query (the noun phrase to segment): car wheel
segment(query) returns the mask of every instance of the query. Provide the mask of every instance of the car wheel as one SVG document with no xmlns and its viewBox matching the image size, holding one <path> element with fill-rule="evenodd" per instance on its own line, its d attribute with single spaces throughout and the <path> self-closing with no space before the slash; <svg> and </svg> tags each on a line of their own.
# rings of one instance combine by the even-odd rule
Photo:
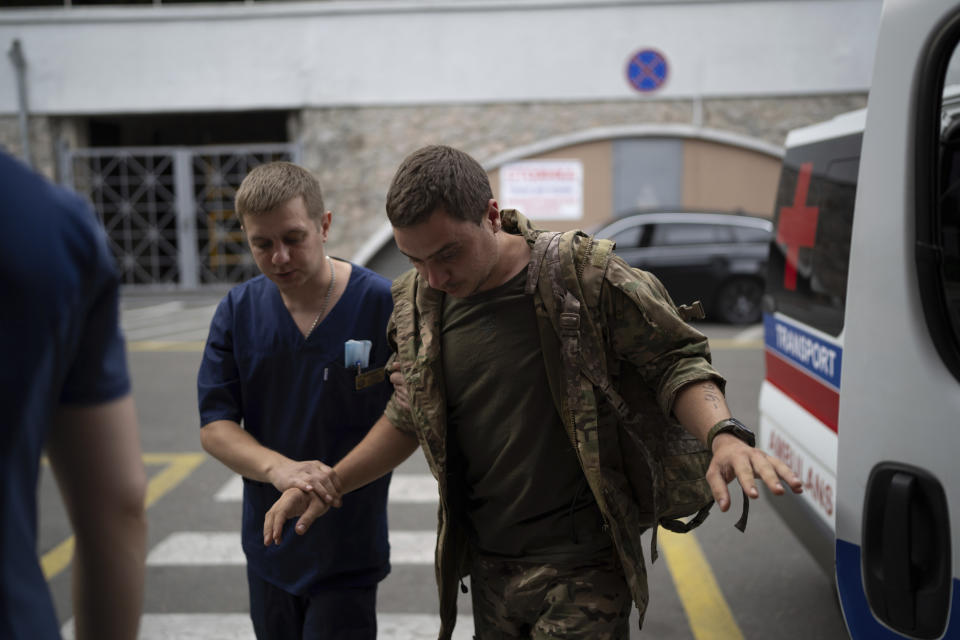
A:
<svg viewBox="0 0 960 640">
<path fill-rule="evenodd" d="M 736 278 L 726 282 L 719 289 L 715 303 L 715 310 L 719 319 L 725 322 L 733 324 L 746 324 L 755 323 L 760 320 L 763 289 L 763 281 L 752 278 Z"/>
</svg>

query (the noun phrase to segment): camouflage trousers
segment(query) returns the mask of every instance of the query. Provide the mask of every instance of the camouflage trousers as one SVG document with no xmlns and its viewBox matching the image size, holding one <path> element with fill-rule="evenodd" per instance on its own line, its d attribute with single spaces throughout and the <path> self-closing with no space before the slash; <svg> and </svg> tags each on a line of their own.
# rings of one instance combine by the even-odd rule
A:
<svg viewBox="0 0 960 640">
<path fill-rule="evenodd" d="M 562 564 L 519 562 L 481 556 L 474 559 L 470 579 L 476 640 L 500 640 L 526 638 L 535 640 L 563 638 L 569 640 L 627 640 L 632 598 L 619 564 L 612 550 L 609 556 L 589 561 Z"/>
</svg>

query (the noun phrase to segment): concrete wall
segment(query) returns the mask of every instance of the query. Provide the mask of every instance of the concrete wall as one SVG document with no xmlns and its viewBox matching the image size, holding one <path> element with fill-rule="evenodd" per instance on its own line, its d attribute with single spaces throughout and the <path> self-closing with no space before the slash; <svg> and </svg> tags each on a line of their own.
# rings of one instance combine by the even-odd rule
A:
<svg viewBox="0 0 960 640">
<path fill-rule="evenodd" d="M 683 195 L 683 206 L 688 209 L 701 209 L 738 210 L 772 217 L 781 164 L 780 159 L 754 151 L 700 140 L 688 140 L 684 146 Z"/>
<path fill-rule="evenodd" d="M 342 257 L 374 251 L 365 245 L 387 224 L 384 209 L 386 192 L 396 167 L 408 153 L 426 144 L 447 144 L 465 150 L 482 163 L 496 168 L 503 158 L 563 157 L 568 151 L 544 153 L 538 142 L 589 131 L 648 125 L 654 128 L 687 127 L 693 132 L 699 129 L 690 124 L 695 107 L 691 101 L 637 102 L 608 102 L 448 105 L 444 106 L 305 109 L 300 120 L 304 165 L 317 172 L 335 216 L 331 245 Z M 724 131 L 776 149 L 782 145 L 787 129 L 823 120 L 866 104 L 865 93 L 835 96 L 709 100 L 703 103 L 704 122 L 711 130 Z M 730 204 L 760 213 L 772 209 L 779 162 L 757 158 L 755 179 L 737 178 L 728 192 L 713 203 L 701 195 L 709 185 L 710 148 L 703 148 L 685 162 L 705 180 L 704 187 L 691 187 L 684 205 L 719 207 Z M 590 220 L 573 226 L 587 226 L 594 218 L 610 215 L 604 207 L 610 196 L 597 196 L 593 186 L 609 178 L 585 176 L 585 190 L 597 205 L 589 210 Z M 711 198 L 720 192 L 709 186 Z"/>
<path fill-rule="evenodd" d="M 554 138 L 625 126 L 686 127 L 726 132 L 778 148 L 788 131 L 864 105 L 870 78 L 881 0 L 871 0 L 338 0 L 313 2 L 144 7 L 75 7 L 68 9 L 0 10 L 0 46 L 20 40 L 27 67 L 26 79 L 35 165 L 50 177 L 56 176 L 56 142 L 83 145 L 83 116 L 245 111 L 280 108 L 292 113 L 291 138 L 302 145 L 302 163 L 318 175 L 335 216 L 330 248 L 339 256 L 352 257 L 383 236 L 385 193 L 394 171 L 405 155 L 424 144 L 443 143 L 462 148 L 487 165 Z M 718 192 L 709 179 L 714 156 L 708 147 L 685 149 L 685 172 L 694 183 L 684 184 L 684 205 L 715 206 L 741 201 L 760 208 L 775 187 L 772 168 L 757 168 L 757 180 L 745 184 L 723 176 L 731 191 L 711 203 Z M 626 82 L 626 63 L 635 51 L 646 46 L 661 51 L 671 65 L 666 84 L 655 93 L 639 94 Z M 0 63 L 0 145 L 18 152 L 16 79 L 12 64 Z M 588 215 L 606 216 L 610 197 L 599 185 L 610 178 L 591 170 L 586 186 L 591 204 Z"/>
<path fill-rule="evenodd" d="M 863 92 L 869 85 L 881 3 L 877 0 L 342 0 L 323 2 L 54 8 L 0 10 L 0 43 L 6 49 L 18 38 L 26 61 L 30 108 L 38 114 L 189 112 L 360 105 L 617 100 L 641 99 L 625 78 L 627 62 L 639 48 L 655 48 L 667 58 L 670 72 L 656 99 L 805 95 Z M 16 91 L 0 91 L 0 115 L 17 111 Z M 15 88 L 14 66 L 0 63 L 0 87 Z"/>
<path fill-rule="evenodd" d="M 691 101 L 639 102 L 612 102 L 443 105 L 412 107 L 368 107 L 303 109 L 294 128 L 302 147 L 302 163 L 318 175 L 335 218 L 330 246 L 336 255 L 348 258 L 358 253 L 385 224 L 385 194 L 393 173 L 405 155 L 424 144 L 443 143 L 464 149 L 486 165 L 506 155 L 513 158 L 590 157 L 592 169 L 585 177 L 586 218 L 573 226 L 588 226 L 611 215 L 611 173 L 602 169 L 596 143 L 591 143 L 593 150 L 570 147 L 543 152 L 536 143 L 585 132 L 643 125 L 665 128 L 689 125 L 695 107 Z M 779 164 L 771 159 L 757 158 L 748 179 L 734 164 L 719 162 L 717 156 L 733 152 L 729 147 L 707 142 L 687 142 L 685 147 L 683 201 L 685 207 L 737 208 L 761 213 L 771 208 Z M 865 105 L 865 94 L 812 97 L 716 100 L 703 103 L 704 120 L 712 131 L 726 131 L 779 148 L 789 128 L 816 122 Z M 37 116 L 30 118 L 32 151 L 36 168 L 52 179 L 57 178 L 55 140 L 65 138 L 76 146 L 81 140 L 74 119 Z M 19 126 L 16 116 L 0 116 L 0 145 L 14 155 L 21 155 Z M 497 171 L 490 171 L 496 192 Z M 557 229 L 567 222 L 550 223 Z"/>
<path fill-rule="evenodd" d="M 29 162 L 38 171 L 53 179 L 56 174 L 57 161 L 56 156 L 56 141 L 59 137 L 56 120 L 43 116 L 33 116 L 28 119 L 30 157 L 29 161 L 24 152 L 20 125 L 18 116 L 0 116 L 0 148 L 13 155 L 25 162 Z"/>
</svg>

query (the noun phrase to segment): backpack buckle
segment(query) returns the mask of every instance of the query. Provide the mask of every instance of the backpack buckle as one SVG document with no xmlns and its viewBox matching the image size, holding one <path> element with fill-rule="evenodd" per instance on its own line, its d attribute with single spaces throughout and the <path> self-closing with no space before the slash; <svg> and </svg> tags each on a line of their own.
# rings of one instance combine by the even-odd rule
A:
<svg viewBox="0 0 960 640">
<path fill-rule="evenodd" d="M 683 320 L 688 322 L 692 320 L 702 320 L 706 318 L 702 303 L 698 300 L 688 305 L 681 305 L 677 307 L 678 313 Z"/>
<path fill-rule="evenodd" d="M 559 323 L 560 333 L 565 336 L 575 336 L 579 334 L 580 324 L 580 318 L 578 313 L 565 312 L 560 314 Z"/>
</svg>

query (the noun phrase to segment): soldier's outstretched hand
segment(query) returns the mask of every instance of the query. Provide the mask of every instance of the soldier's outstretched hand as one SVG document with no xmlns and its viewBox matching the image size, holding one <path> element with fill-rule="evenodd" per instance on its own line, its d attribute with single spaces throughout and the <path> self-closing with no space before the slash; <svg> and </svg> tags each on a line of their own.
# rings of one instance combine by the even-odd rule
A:
<svg viewBox="0 0 960 640">
<path fill-rule="evenodd" d="M 721 433 L 713 440 L 713 457 L 706 474 L 713 496 L 721 511 L 727 511 L 731 503 L 727 485 L 736 478 L 750 499 L 759 498 L 759 492 L 754 478 L 760 478 L 775 495 L 782 495 L 786 492 L 783 483 L 787 484 L 794 493 L 802 493 L 802 481 L 785 462 L 749 445 L 731 434 Z"/>
<path fill-rule="evenodd" d="M 296 516 L 300 516 L 295 526 L 295 531 L 300 535 L 304 534 L 318 517 L 326 513 L 330 507 L 313 492 L 306 492 L 296 487 L 291 487 L 285 491 L 266 513 L 264 521 L 264 545 L 268 546 L 272 544 L 279 545 L 282 537 L 282 530 L 286 521 Z"/>
</svg>

